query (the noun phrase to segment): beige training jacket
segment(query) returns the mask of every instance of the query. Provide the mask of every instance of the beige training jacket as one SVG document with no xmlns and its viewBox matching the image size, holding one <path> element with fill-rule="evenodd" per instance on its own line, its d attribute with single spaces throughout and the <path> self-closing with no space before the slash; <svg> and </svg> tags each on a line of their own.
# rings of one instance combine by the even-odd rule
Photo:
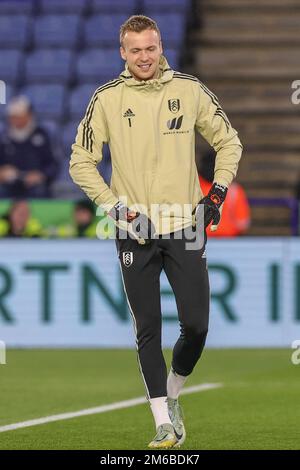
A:
<svg viewBox="0 0 300 470">
<path fill-rule="evenodd" d="M 163 234 L 178 230 L 191 225 L 192 221 L 191 211 L 203 196 L 200 189 L 195 160 L 195 130 L 197 130 L 217 152 L 215 168 L 215 181 L 228 187 L 236 173 L 242 150 L 242 146 L 236 132 L 231 126 L 215 95 L 193 76 L 174 71 L 169 66 L 163 55 L 160 60 L 160 78 L 144 81 L 138 81 L 131 76 L 127 66 L 118 79 L 113 80 L 98 88 L 91 99 L 84 117 L 79 125 L 75 142 L 72 147 L 70 166 L 70 173 L 72 178 L 96 204 L 110 210 L 118 200 L 122 200 L 128 207 L 141 210 L 151 217 L 157 233 Z M 110 186 L 106 184 L 97 169 L 97 164 L 101 161 L 103 143 L 109 143 L 112 162 L 112 176 Z"/>
</svg>

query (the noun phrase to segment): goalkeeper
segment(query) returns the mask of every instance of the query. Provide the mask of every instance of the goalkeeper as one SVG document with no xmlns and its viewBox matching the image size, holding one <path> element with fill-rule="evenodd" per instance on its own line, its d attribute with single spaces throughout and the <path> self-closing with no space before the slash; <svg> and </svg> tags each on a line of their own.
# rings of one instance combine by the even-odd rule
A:
<svg viewBox="0 0 300 470">
<path fill-rule="evenodd" d="M 226 196 L 227 188 L 235 176 L 242 150 L 241 143 L 214 94 L 195 77 L 172 70 L 163 54 L 161 36 L 157 24 L 151 19 L 142 15 L 136 15 L 128 19 L 120 28 L 120 53 L 125 62 L 125 70 L 115 79 L 98 88 L 91 99 L 84 117 L 79 126 L 71 157 L 70 172 L 73 179 L 97 205 L 102 205 L 118 226 L 116 243 L 121 266 L 125 290 L 135 330 L 139 365 L 156 428 L 156 434 L 149 444 L 149 448 L 164 448 L 177 447 L 184 442 L 186 433 L 178 398 L 186 379 L 191 374 L 203 351 L 208 328 L 209 306 L 209 286 L 204 243 L 189 250 L 191 235 L 198 232 L 194 228 L 195 221 L 201 222 L 201 217 L 204 213 L 201 234 L 204 239 L 204 227 L 211 223 L 214 230 L 220 221 L 220 208 Z M 171 368 L 168 375 L 162 351 L 161 338 L 160 274 L 163 269 L 166 273 L 176 299 L 181 333 L 173 349 Z M 201 194 L 195 162 L 195 131 L 199 132 L 217 152 L 213 186 L 206 197 Z M 102 157 L 102 143 L 109 143 L 112 162 L 112 179 L 108 187 L 96 168 Z"/>
</svg>

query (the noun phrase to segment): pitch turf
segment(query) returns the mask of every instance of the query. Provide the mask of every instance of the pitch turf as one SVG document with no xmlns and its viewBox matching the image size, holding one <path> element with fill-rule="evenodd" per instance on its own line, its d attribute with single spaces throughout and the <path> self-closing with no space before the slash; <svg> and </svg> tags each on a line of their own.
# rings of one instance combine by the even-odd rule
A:
<svg viewBox="0 0 300 470">
<path fill-rule="evenodd" d="M 300 449 L 300 409 L 299 405 L 300 387 L 300 366 L 291 365 L 291 350 L 267 350 L 206 350 L 187 385 L 211 382 L 224 383 L 222 388 L 184 396 L 180 399 L 184 409 L 187 432 L 187 439 L 182 449 Z M 138 372 L 135 352 L 127 350 L 9 350 L 7 354 L 7 365 L 0 365 L 0 426 L 44 416 L 93 407 L 133 398 L 144 395 L 143 384 Z M 148 403 L 131 408 L 119 410 L 0 433 L 0 449 L 144 449 L 155 433 Z M 169 365 L 171 353 L 166 350 L 165 357 Z"/>
</svg>

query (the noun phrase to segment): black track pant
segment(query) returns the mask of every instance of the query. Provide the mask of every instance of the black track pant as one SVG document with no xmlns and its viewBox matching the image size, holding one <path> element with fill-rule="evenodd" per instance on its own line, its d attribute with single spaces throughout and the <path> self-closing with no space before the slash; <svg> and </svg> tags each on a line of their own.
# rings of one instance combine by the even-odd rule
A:
<svg viewBox="0 0 300 470">
<path fill-rule="evenodd" d="M 174 292 L 176 300 L 181 332 L 173 350 L 172 366 L 178 374 L 185 376 L 190 374 L 201 355 L 204 346 L 208 328 L 209 304 L 209 283 L 204 247 L 196 250 L 186 250 L 186 239 L 174 239 L 173 233 L 170 239 L 160 238 L 151 240 L 150 244 L 140 245 L 130 238 L 116 241 L 123 277 L 124 286 L 133 320 L 136 334 L 139 365 L 149 399 L 167 395 L 167 371 L 161 345 L 161 330 L 162 322 L 160 296 L 160 274 L 163 268 Z"/>
</svg>

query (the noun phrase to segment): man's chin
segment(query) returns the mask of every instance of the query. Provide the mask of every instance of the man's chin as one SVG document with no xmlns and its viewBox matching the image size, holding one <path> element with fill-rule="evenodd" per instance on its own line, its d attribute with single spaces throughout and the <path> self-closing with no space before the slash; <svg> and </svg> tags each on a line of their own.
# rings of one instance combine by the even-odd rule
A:
<svg viewBox="0 0 300 470">
<path fill-rule="evenodd" d="M 152 80 L 150 79 L 154 78 L 154 76 L 153 72 L 145 72 L 143 73 L 139 72 L 135 74 L 136 78 L 139 80 Z"/>
</svg>

